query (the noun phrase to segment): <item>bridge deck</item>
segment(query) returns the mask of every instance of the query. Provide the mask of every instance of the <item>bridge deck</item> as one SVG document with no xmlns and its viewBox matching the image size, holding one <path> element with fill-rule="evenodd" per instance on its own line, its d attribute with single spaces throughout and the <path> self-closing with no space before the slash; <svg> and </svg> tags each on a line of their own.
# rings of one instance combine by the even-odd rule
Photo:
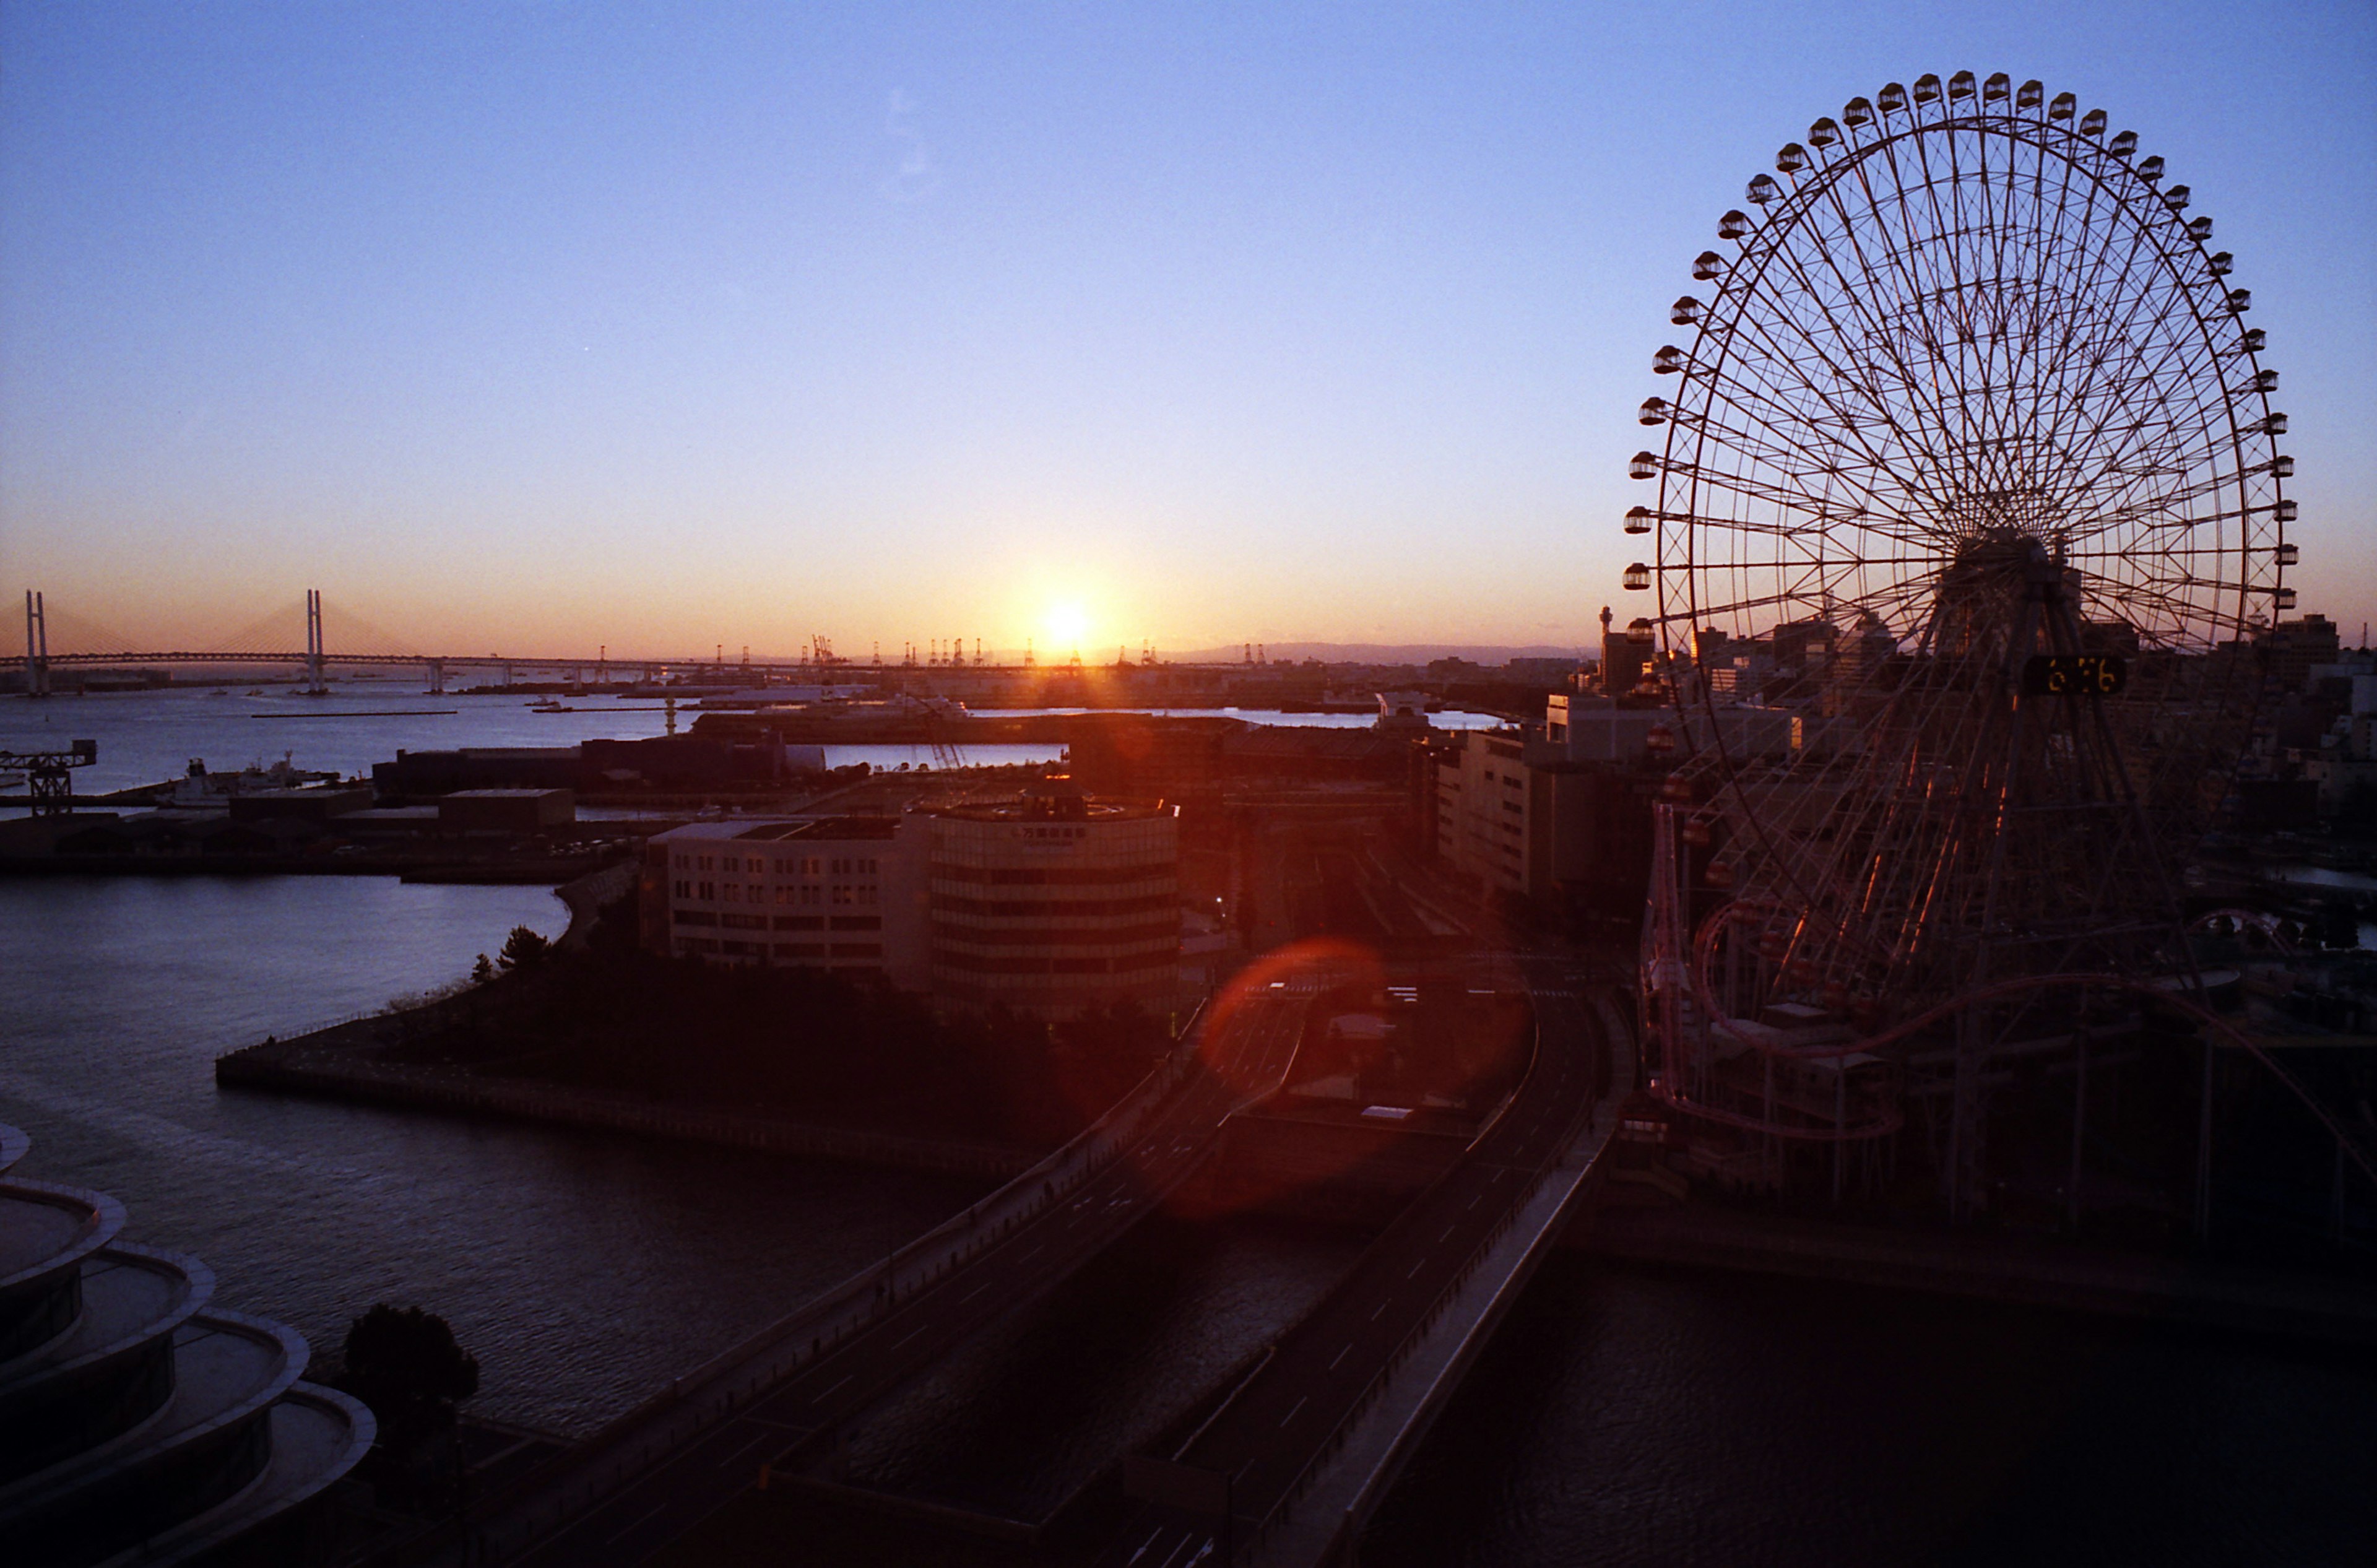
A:
<svg viewBox="0 0 2377 1568">
<path fill-rule="evenodd" d="M 912 1249 L 888 1271 L 879 1265 L 621 1422 L 475 1521 L 468 1543 L 446 1532 L 410 1558 L 424 1564 L 510 1561 L 537 1568 L 642 1562 L 759 1480 L 766 1469 L 795 1464 L 890 1390 L 997 1318 L 1054 1289 L 1193 1172 L 1229 1113 L 1275 1084 L 1293 1056 L 1308 999 L 1301 987 L 1256 997 L 1229 1019 L 1200 1027 L 1170 1083 L 1156 1083 L 1079 1141 Z"/>
<path fill-rule="evenodd" d="M 1601 1032 L 1585 1009 L 1540 965 L 1529 976 L 1538 1017 L 1537 1053 L 1517 1095 L 1457 1167 L 1413 1204 L 1371 1247 L 1326 1300 L 1286 1335 L 1217 1415 L 1174 1458 L 1186 1475 L 1215 1478 L 1217 1493 L 1226 1487 L 1227 1514 L 1156 1502 L 1139 1508 L 1099 1561 L 1115 1568 L 1158 1568 L 1233 1559 L 1253 1547 L 1265 1560 L 1314 1561 L 1332 1548 L 1348 1517 L 1344 1503 L 1319 1531 L 1291 1529 L 1294 1503 L 1327 1474 L 1321 1467 L 1347 1452 L 1347 1430 L 1382 1405 L 1397 1419 L 1371 1474 L 1403 1446 L 1403 1433 L 1433 1414 L 1439 1381 L 1414 1374 L 1413 1358 L 1465 1289 L 1476 1287 L 1491 1300 L 1531 1266 L 1584 1171 L 1571 1157 L 1602 1078 Z M 1491 1317 L 1472 1320 L 1452 1345 L 1459 1358 L 1472 1333 L 1491 1328 Z M 1511 1250 L 1496 1245 L 1524 1227 L 1523 1243 Z M 1364 1485 L 1355 1500 L 1364 1507 L 1377 1487 Z M 1384 1399 L 1416 1386 L 1419 1398 Z"/>
</svg>

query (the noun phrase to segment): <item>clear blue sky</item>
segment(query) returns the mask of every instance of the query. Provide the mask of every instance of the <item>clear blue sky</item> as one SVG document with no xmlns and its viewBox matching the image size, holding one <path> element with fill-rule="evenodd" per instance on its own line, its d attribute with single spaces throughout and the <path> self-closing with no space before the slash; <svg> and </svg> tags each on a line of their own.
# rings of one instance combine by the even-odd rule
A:
<svg viewBox="0 0 2377 1568">
<path fill-rule="evenodd" d="M 424 648 L 790 649 L 817 629 L 848 652 L 956 633 L 1012 646 L 1074 605 L 1093 643 L 1187 647 L 1250 639 L 1577 644 L 1617 592 L 1635 408 L 1690 258 L 1778 145 L 1886 79 L 2001 68 L 2104 106 L 2216 216 L 2281 372 L 2303 507 L 2304 603 L 2358 629 L 2377 597 L 2377 11 L 2349 4 L 1247 6 L 460 4 L 7 4 L 0 6 L 0 588 L 42 587 L 61 609 L 171 640 L 233 627 L 312 587 Z"/>
</svg>

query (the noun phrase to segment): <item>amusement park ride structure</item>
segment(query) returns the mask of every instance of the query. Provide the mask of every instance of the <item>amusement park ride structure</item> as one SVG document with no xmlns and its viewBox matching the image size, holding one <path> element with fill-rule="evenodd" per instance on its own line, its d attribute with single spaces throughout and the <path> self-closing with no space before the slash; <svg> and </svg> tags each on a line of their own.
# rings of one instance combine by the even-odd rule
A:
<svg viewBox="0 0 2377 1568">
<path fill-rule="evenodd" d="M 2206 1217 L 2214 1018 L 2185 928 L 2180 866 L 2245 757 L 2263 675 L 2252 643 L 2288 605 L 2285 427 L 2231 263 L 2161 164 L 2068 95 L 1962 72 L 1857 99 L 1785 148 L 1717 227 L 1731 254 L 1702 253 L 1691 269 L 1712 297 L 1678 299 L 1671 318 L 1697 334 L 1654 357 L 1676 390 L 1641 406 L 1665 447 L 1635 454 L 1630 473 L 1658 489 L 1625 523 L 1654 546 L 1625 577 L 1658 604 L 1635 628 L 1656 638 L 1676 717 L 1641 960 L 1655 1093 L 1767 1179 L 1880 1180 L 1917 1114 L 1946 1206 L 1959 1218 L 1983 1205 L 1989 1090 L 2009 1063 L 2050 1055 L 2085 1058 L 2090 1035 L 2140 1029 L 2142 1016 L 2190 1016 L 2204 1024 L 2196 1219 Z"/>
</svg>

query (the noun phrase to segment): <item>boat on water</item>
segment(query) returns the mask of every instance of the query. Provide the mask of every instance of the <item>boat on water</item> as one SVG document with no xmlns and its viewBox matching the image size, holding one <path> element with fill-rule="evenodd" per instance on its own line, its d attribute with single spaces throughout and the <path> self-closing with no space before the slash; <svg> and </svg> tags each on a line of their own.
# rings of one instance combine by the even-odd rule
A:
<svg viewBox="0 0 2377 1568">
<path fill-rule="evenodd" d="M 337 782 L 340 775 L 335 772 L 299 770 L 293 766 L 293 753 L 284 752 L 282 759 L 268 766 L 259 760 L 233 772 L 209 772 L 203 758 L 190 758 L 185 776 L 173 784 L 159 799 L 160 806 L 179 809 L 228 809 L 233 796 Z"/>
</svg>

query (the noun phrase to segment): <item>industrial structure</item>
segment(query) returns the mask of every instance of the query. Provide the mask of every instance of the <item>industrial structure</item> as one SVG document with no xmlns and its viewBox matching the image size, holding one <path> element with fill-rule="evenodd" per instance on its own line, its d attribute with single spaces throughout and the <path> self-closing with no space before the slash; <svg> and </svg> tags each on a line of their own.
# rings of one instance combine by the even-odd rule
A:
<svg viewBox="0 0 2377 1568">
<path fill-rule="evenodd" d="M 98 759 L 96 740 L 78 737 L 66 749 L 15 750 L 0 748 L 0 773 L 21 773 L 27 785 L 29 808 L 33 816 L 69 815 L 72 804 L 71 769 L 94 764 Z"/>
<path fill-rule="evenodd" d="M 1671 704 L 1678 760 L 1660 805 L 1641 959 L 1654 1095 L 1682 1115 L 1704 1168 L 1762 1186 L 1873 1184 L 1928 1169 L 1949 1213 L 1968 1217 L 2036 1174 L 2039 1125 L 2068 1129 L 2069 1167 L 2046 1182 L 2076 1216 L 2090 1176 L 2092 1050 L 2098 1099 L 2114 1059 L 2194 1084 L 2194 1222 L 2208 1224 L 2216 1041 L 2259 1049 L 2216 1014 L 2220 989 L 2187 937 L 2186 858 L 2246 771 L 2269 626 L 2289 605 L 2286 428 L 2231 261 L 2162 163 L 2069 95 L 1963 71 L 1857 99 L 1782 149 L 1690 269 L 1710 295 L 1677 299 L 1670 318 L 1694 334 L 1653 359 L 1675 390 L 1642 402 L 1640 422 L 1665 436 L 1629 468 L 1656 494 L 1624 521 L 1654 546 L 1624 583 L 1653 597 L 1657 651 L 1638 678 Z M 2371 1156 L 2307 1094 L 2343 1161 Z"/>
</svg>

